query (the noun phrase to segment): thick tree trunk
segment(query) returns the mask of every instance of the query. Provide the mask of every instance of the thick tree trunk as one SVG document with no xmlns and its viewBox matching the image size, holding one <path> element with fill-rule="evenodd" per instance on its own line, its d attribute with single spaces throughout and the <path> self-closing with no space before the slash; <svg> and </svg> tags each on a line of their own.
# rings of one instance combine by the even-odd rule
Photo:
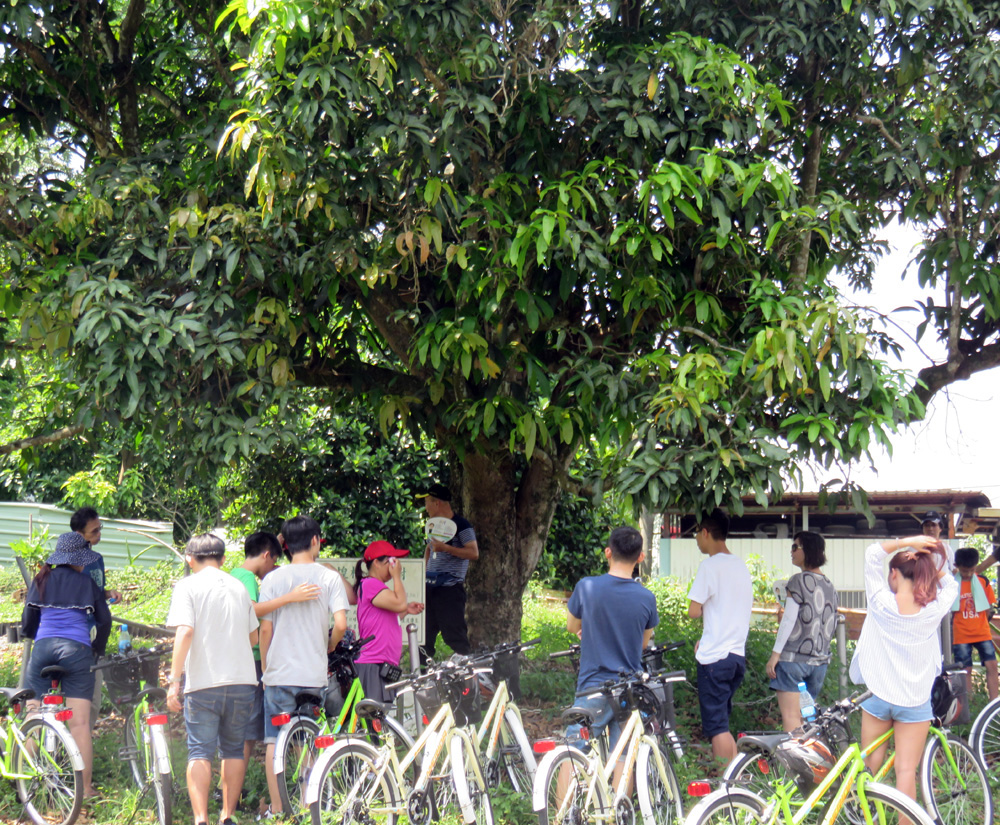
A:
<svg viewBox="0 0 1000 825">
<path fill-rule="evenodd" d="M 564 472 L 568 459 L 558 455 L 554 462 L 547 456 L 536 454 L 519 473 L 517 459 L 504 449 L 483 455 L 469 455 L 461 465 L 461 509 L 475 529 L 480 552 L 479 560 L 470 564 L 467 580 L 467 616 L 472 646 L 491 645 L 519 639 L 522 613 L 521 597 L 542 553 L 560 493 L 559 478 Z"/>
</svg>

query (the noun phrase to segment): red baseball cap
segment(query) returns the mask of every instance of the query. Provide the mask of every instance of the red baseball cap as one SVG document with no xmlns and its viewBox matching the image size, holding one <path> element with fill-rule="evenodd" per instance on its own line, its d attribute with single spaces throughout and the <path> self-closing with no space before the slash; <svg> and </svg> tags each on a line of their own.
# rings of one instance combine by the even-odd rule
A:
<svg viewBox="0 0 1000 825">
<path fill-rule="evenodd" d="M 410 551 L 394 547 L 389 541 L 383 540 L 377 540 L 368 545 L 363 556 L 364 560 L 371 561 L 383 557 L 403 557 L 409 555 Z"/>
</svg>

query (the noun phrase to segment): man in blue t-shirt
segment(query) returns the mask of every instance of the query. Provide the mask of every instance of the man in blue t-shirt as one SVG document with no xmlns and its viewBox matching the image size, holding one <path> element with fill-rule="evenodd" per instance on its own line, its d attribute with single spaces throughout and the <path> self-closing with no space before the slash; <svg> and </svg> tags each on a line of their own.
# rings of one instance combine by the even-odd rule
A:
<svg viewBox="0 0 1000 825">
<path fill-rule="evenodd" d="M 608 680 L 617 680 L 621 672 L 633 673 L 642 670 L 641 653 L 649 643 L 659 619 L 654 595 L 632 576 L 635 565 L 644 559 L 642 536 L 632 527 L 619 527 L 611 532 L 608 546 L 604 551 L 609 564 L 609 572 L 605 575 L 584 578 L 576 586 L 569 600 L 567 629 L 581 638 L 580 666 L 577 687 L 578 693 L 597 686 Z M 611 707 L 603 696 L 577 700 L 577 705 L 591 707 L 600 712 L 594 727 L 602 728 L 610 723 L 609 732 L 612 748 L 621 732 L 618 725 L 612 721 Z M 568 731 L 568 735 L 574 736 L 576 731 Z"/>
</svg>

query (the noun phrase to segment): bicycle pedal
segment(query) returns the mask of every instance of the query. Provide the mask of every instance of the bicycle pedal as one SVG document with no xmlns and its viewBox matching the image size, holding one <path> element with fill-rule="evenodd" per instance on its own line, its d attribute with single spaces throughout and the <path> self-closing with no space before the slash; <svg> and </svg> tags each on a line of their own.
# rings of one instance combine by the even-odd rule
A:
<svg viewBox="0 0 1000 825">
<path fill-rule="evenodd" d="M 138 748 L 132 747 L 123 747 L 118 750 L 118 759 L 124 761 L 131 761 L 137 759 L 139 754 Z"/>
</svg>

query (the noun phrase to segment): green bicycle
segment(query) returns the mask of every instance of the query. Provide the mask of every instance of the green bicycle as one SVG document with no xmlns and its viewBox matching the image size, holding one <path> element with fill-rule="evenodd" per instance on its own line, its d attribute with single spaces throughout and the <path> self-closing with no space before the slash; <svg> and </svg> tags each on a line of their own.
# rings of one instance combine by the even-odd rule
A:
<svg viewBox="0 0 1000 825">
<path fill-rule="evenodd" d="M 791 737 L 782 734 L 759 738 L 750 744 L 759 749 L 758 764 L 761 773 L 754 777 L 723 778 L 721 787 L 713 792 L 707 782 L 693 782 L 688 789 L 691 795 L 704 797 L 688 814 L 684 825 L 800 825 L 817 822 L 821 825 L 901 825 L 934 825 L 934 818 L 913 800 L 893 787 L 878 782 L 865 768 L 865 757 L 886 742 L 889 737 L 884 735 L 863 750 L 851 735 L 848 718 L 871 693 L 866 692 L 836 703 L 825 710 L 814 723 L 808 724 L 801 736 Z M 839 759 L 833 756 L 839 750 Z"/>
<path fill-rule="evenodd" d="M 0 776 L 12 782 L 26 814 L 37 825 L 73 825 L 79 815 L 83 801 L 83 759 L 76 744 L 64 723 L 72 717 L 73 710 L 64 707 L 63 697 L 57 692 L 59 684 L 66 671 L 57 665 L 42 669 L 41 677 L 52 680 L 52 690 L 42 698 L 41 710 L 22 720 L 23 703 L 36 697 L 32 689 L 0 688 L 0 694 L 7 700 L 0 712 Z"/>
<path fill-rule="evenodd" d="M 303 690 L 295 696 L 296 708 L 294 712 L 273 716 L 272 722 L 279 730 L 275 745 L 273 766 L 283 810 L 287 812 L 297 812 L 303 807 L 304 792 L 310 769 L 317 759 L 317 750 L 329 746 L 338 734 L 355 734 L 358 730 L 357 704 L 365 698 L 363 688 L 354 668 L 354 662 L 363 646 L 375 637 L 370 636 L 345 645 L 341 644 L 329 657 L 330 674 L 336 674 L 341 684 L 349 684 L 342 708 L 335 719 L 329 718 L 324 711 L 322 699 L 318 694 Z M 406 749 L 412 746 L 413 739 L 397 720 L 390 715 L 369 726 L 367 733 L 372 738 L 379 739 L 383 723 L 391 729 L 397 741 Z"/>
</svg>

